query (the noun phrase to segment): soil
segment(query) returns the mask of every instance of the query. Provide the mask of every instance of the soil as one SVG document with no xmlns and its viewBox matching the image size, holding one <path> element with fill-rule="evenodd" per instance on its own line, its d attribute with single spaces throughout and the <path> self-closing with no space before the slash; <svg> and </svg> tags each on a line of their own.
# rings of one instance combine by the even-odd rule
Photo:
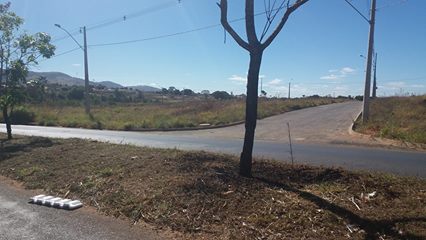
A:
<svg viewBox="0 0 426 240">
<path fill-rule="evenodd" d="M 28 189 L 42 189 L 46 193 L 79 199 L 106 215 L 125 219 L 136 226 L 148 224 L 160 229 L 170 229 L 184 239 L 426 239 L 426 180 L 365 172 L 350 172 L 339 169 L 284 164 L 263 159 L 255 159 L 252 178 L 241 177 L 238 173 L 238 159 L 232 156 L 199 152 L 191 152 L 172 149 L 157 149 L 118 145 L 73 139 L 63 140 L 34 137 L 18 137 L 11 141 L 2 141 L 0 148 L 0 175 L 20 181 Z M 0 139 L 6 137 L 0 133 Z"/>
</svg>

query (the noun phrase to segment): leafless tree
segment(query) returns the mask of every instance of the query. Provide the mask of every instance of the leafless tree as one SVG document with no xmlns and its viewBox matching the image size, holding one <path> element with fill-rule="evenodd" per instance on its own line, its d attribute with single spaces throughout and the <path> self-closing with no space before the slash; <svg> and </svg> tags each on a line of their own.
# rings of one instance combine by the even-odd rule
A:
<svg viewBox="0 0 426 240">
<path fill-rule="evenodd" d="M 240 174 L 246 177 L 251 177 L 252 165 L 252 155 L 257 117 L 258 93 L 258 85 L 261 63 L 264 50 L 271 44 L 280 32 L 286 23 L 290 15 L 297 9 L 310 0 L 264 0 L 263 3 L 265 9 L 266 21 L 259 38 L 256 32 L 254 6 L 254 0 L 245 0 L 245 22 L 247 41 L 243 40 L 228 22 L 228 0 L 220 0 L 219 6 L 221 13 L 221 23 L 224 28 L 240 46 L 249 52 L 250 60 L 247 81 L 246 115 L 245 124 L 245 131 L 244 144 L 240 159 Z M 283 14 L 276 27 L 268 37 L 267 34 L 275 19 L 279 14 Z"/>
</svg>

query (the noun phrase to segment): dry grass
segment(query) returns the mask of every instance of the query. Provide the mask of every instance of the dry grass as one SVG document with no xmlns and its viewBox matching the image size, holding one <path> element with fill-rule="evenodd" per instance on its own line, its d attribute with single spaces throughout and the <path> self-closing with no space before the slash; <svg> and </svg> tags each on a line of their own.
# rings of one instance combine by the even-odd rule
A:
<svg viewBox="0 0 426 240">
<path fill-rule="evenodd" d="M 238 162 L 235 157 L 201 152 L 188 152 L 173 150 L 142 148 L 76 140 L 53 140 L 42 138 L 19 137 L 12 141 L 3 142 L 0 154 L 0 174 L 22 181 L 27 187 L 44 189 L 46 193 L 62 196 L 70 190 L 70 197 L 82 199 L 84 203 L 94 206 L 107 215 L 126 218 L 132 222 L 144 221 L 160 228 L 170 228 L 181 233 L 187 239 L 367 239 L 426 239 L 426 182 L 420 179 L 399 177 L 390 175 L 348 172 L 340 169 L 320 168 L 304 166 L 291 166 L 270 161 L 256 161 L 254 165 L 254 178 L 243 178 L 238 175 Z M 378 194 L 369 200 L 360 195 L 374 192 Z M 359 209 L 350 200 L 352 196 Z"/>
<path fill-rule="evenodd" d="M 224 101 L 210 100 L 197 100 L 193 101 L 149 104 L 123 104 L 108 106 L 94 106 L 92 110 L 92 117 L 87 116 L 82 107 L 74 106 L 31 105 L 25 107 L 35 113 L 35 121 L 36 125 L 57 126 L 120 130 L 159 128 L 162 129 L 175 128 L 196 127 L 203 123 L 208 123 L 214 126 L 236 122 L 244 120 L 245 109 L 244 100 L 228 100 Z M 259 118 L 262 118 L 294 110 L 337 102 L 341 102 L 342 100 L 323 98 L 317 99 L 295 99 L 290 101 L 278 99 L 270 100 L 262 99 L 259 103 Z"/>
<path fill-rule="evenodd" d="M 370 111 L 371 114 L 369 122 L 365 125 L 358 123 L 356 126 L 356 130 L 364 133 L 380 137 L 395 139 L 416 143 L 421 143 L 426 144 L 426 95 L 421 96 L 407 97 L 395 97 L 379 98 L 372 100 Z"/>
</svg>

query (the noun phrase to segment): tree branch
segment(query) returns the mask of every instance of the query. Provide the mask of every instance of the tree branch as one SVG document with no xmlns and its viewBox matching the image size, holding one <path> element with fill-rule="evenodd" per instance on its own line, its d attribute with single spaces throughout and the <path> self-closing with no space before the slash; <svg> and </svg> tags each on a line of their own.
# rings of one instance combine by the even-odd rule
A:
<svg viewBox="0 0 426 240">
<path fill-rule="evenodd" d="M 221 11 L 221 23 L 224 28 L 233 38 L 240 46 L 248 51 L 250 51 L 250 47 L 248 43 L 241 38 L 230 25 L 228 21 L 227 15 L 228 11 L 228 4 L 227 0 L 221 0 L 220 3 L 217 3 Z"/>
<path fill-rule="evenodd" d="M 248 41 L 251 46 L 254 46 L 259 44 L 255 28 L 254 11 L 254 0 L 246 0 L 245 14 L 246 26 L 246 32 Z"/>
<path fill-rule="evenodd" d="M 310 0 L 297 0 L 292 6 L 288 6 L 286 11 L 277 27 L 276 28 L 272 33 L 265 41 L 264 43 L 261 43 L 262 47 L 262 49 L 266 49 L 273 41 L 277 36 L 284 26 L 292 12 L 296 10 L 296 9 L 300 7 L 304 4 Z"/>
<path fill-rule="evenodd" d="M 276 2 L 275 0 L 272 6 L 273 7 L 269 7 L 269 10 L 265 12 L 267 12 L 267 21 L 265 24 L 260 40 L 260 42 L 262 42 L 264 37 L 265 37 L 270 28 L 270 27 L 278 14 L 284 7 L 284 5 L 286 1 L 282 1 L 280 5 L 276 10 L 275 8 Z M 275 11 L 275 13 L 272 12 Z"/>
</svg>

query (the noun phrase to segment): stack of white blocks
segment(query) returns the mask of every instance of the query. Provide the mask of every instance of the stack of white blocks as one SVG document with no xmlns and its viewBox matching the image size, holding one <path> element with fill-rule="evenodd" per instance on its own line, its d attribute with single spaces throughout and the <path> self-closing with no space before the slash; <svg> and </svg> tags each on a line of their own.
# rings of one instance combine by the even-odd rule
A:
<svg viewBox="0 0 426 240">
<path fill-rule="evenodd" d="M 58 197 L 42 195 L 38 195 L 31 198 L 30 199 L 30 203 L 41 205 L 45 206 L 58 208 L 62 209 L 73 210 L 82 207 L 83 205 L 79 200 L 63 199 Z"/>
</svg>

